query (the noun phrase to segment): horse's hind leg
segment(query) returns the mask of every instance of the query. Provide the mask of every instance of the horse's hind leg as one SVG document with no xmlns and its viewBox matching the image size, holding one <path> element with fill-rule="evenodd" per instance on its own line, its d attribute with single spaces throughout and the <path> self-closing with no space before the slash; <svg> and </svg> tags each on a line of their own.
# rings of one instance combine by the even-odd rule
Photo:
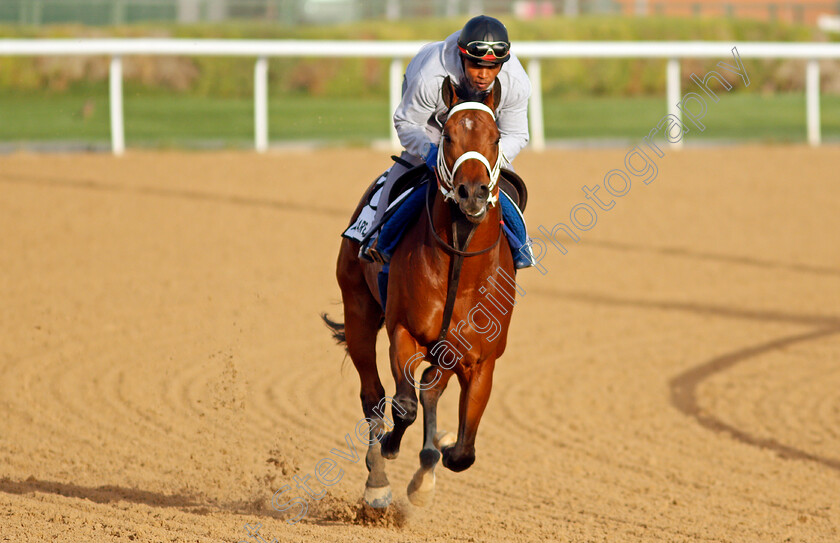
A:
<svg viewBox="0 0 840 543">
<path fill-rule="evenodd" d="M 344 308 L 346 345 L 348 353 L 359 375 L 361 383 L 360 397 L 365 417 L 371 421 L 369 446 L 366 457 L 366 465 L 369 472 L 364 496 L 366 503 L 372 507 L 383 508 L 390 504 L 392 497 L 390 486 L 386 474 L 378 440 L 373 436 L 381 436 L 385 430 L 381 415 L 376 409 L 384 397 L 385 393 L 376 367 L 376 337 L 382 322 L 382 309 L 368 289 L 352 245 L 348 244 L 343 249 L 338 266 L 338 279 L 341 289 Z"/>
<path fill-rule="evenodd" d="M 424 371 L 421 381 L 420 402 L 423 411 L 424 429 L 424 436 L 423 447 L 419 455 L 420 461 L 420 467 L 413 477 L 408 487 L 408 497 L 412 504 L 419 506 L 425 506 L 431 503 L 434 494 L 435 480 L 434 469 L 441 456 L 435 445 L 437 430 L 436 410 L 438 401 L 453 373 L 449 370 L 444 370 L 435 366 L 431 366 Z"/>
</svg>

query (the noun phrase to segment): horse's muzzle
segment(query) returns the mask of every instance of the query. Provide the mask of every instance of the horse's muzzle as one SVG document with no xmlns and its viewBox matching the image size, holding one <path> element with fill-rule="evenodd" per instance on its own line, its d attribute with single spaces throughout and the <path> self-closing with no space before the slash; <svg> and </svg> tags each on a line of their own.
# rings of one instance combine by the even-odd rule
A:
<svg viewBox="0 0 840 543">
<path fill-rule="evenodd" d="M 486 214 L 488 201 L 490 194 L 489 186 L 485 184 L 465 183 L 459 185 L 456 192 L 457 196 L 457 202 L 462 213 L 466 216 L 468 220 L 474 223 L 480 223 Z"/>
</svg>

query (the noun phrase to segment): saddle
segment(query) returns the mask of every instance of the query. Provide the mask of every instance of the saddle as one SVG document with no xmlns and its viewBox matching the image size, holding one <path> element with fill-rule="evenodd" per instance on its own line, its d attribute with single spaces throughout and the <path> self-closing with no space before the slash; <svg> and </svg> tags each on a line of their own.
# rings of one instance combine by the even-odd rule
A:
<svg viewBox="0 0 840 543">
<path fill-rule="evenodd" d="M 344 232 L 342 236 L 365 244 L 396 214 L 406 215 L 399 222 L 410 223 L 409 210 L 400 210 L 407 200 L 422 201 L 417 198 L 409 198 L 415 189 L 428 182 L 435 182 L 431 171 L 423 164 L 415 166 L 408 163 L 396 156 L 391 156 L 393 160 L 409 168 L 394 184 L 389 194 L 381 194 L 386 174 L 379 176 L 364 193 L 363 200 L 364 204 L 358 217 Z M 502 169 L 498 181 L 499 187 L 522 212 L 526 208 L 528 196 L 527 188 L 521 177 L 513 171 Z M 380 204 L 387 206 L 387 211 L 383 214 L 381 222 L 377 225 L 372 224 L 377 208 Z"/>
<path fill-rule="evenodd" d="M 347 229 L 342 234 L 341 236 L 364 244 L 378 232 L 398 210 L 413 190 L 432 178 L 431 173 L 425 165 L 414 166 L 406 163 L 398 157 L 393 156 L 394 161 L 410 167 L 394 184 L 389 194 L 383 194 L 383 187 L 387 175 L 387 171 L 374 180 L 365 192 L 362 198 L 359 214 Z M 377 208 L 382 205 L 389 207 L 383 215 L 379 224 L 374 224 Z"/>
<path fill-rule="evenodd" d="M 501 191 L 508 195 L 518 208 L 523 213 L 527 205 L 528 195 L 527 188 L 522 178 L 517 174 L 511 170 L 501 169 L 498 182 Z"/>
<path fill-rule="evenodd" d="M 384 203 L 386 206 L 391 204 L 398 196 L 418 186 L 428 179 L 431 179 L 431 171 L 423 164 L 414 166 L 397 156 L 391 156 L 392 160 L 408 168 L 406 172 L 396 180 L 390 192 L 384 202 L 380 199 L 380 203 Z"/>
<path fill-rule="evenodd" d="M 363 247 L 377 232 L 381 232 L 375 243 L 376 249 L 370 248 L 368 256 L 383 265 L 377 276 L 377 280 L 381 303 L 384 311 L 386 303 L 390 256 L 410 225 L 415 223 L 427 198 L 434 197 L 434 191 L 425 188 L 436 182 L 426 165 L 410 166 L 394 155 L 393 160 L 410 167 L 395 183 L 389 195 L 382 194 L 387 172 L 378 177 L 369 187 L 362 198 L 361 212 L 341 236 L 361 243 Z M 517 261 L 517 256 L 523 257 L 521 249 L 527 237 L 522 211 L 527 204 L 528 194 L 525 183 L 519 175 L 512 171 L 502 169 L 498 179 L 499 188 L 506 196 L 501 196 L 499 205 L 503 207 L 504 226 L 517 268 L 533 265 L 533 255 L 527 247 L 525 261 Z M 379 225 L 371 225 L 379 204 L 388 206 Z"/>
</svg>

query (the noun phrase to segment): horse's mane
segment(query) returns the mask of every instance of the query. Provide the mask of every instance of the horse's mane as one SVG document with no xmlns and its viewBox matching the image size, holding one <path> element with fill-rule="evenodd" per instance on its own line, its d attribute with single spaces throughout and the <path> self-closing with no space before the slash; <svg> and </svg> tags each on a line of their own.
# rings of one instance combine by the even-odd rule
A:
<svg viewBox="0 0 840 543">
<path fill-rule="evenodd" d="M 459 86 L 455 86 L 456 95 L 461 101 L 468 102 L 484 102 L 488 94 L 492 91 L 492 87 L 486 91 L 479 91 L 473 88 L 469 85 L 461 85 Z"/>
</svg>

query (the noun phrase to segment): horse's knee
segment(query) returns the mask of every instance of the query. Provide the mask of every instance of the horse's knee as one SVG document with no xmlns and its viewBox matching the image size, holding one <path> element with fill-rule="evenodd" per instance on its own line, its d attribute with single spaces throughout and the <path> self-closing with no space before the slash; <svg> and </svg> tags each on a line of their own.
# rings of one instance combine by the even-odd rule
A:
<svg viewBox="0 0 840 543">
<path fill-rule="evenodd" d="M 442 462 L 444 466 L 452 471 L 457 472 L 463 471 L 470 467 L 475 462 L 475 451 L 473 450 L 464 452 L 457 450 L 455 446 L 446 448 L 442 452 Z"/>
<path fill-rule="evenodd" d="M 378 390 L 367 390 L 363 389 L 360 394 L 361 403 L 363 412 L 366 418 L 373 419 L 379 418 L 379 414 L 377 412 L 377 408 L 384 397 L 384 390 L 380 386 Z"/>
<path fill-rule="evenodd" d="M 391 431 L 386 433 L 380 441 L 381 449 L 381 457 L 391 460 L 396 459 L 399 453 L 400 449 L 401 436 L 393 431 Z"/>
<path fill-rule="evenodd" d="M 393 429 L 385 434 L 380 441 L 382 456 L 388 459 L 395 459 L 399 452 L 401 440 L 406 429 L 409 426 L 415 421 L 417 414 L 417 402 L 416 398 L 406 395 L 396 395 L 392 407 L 392 414 L 394 418 L 394 425 Z"/>
<path fill-rule="evenodd" d="M 395 420 L 405 426 L 411 425 L 416 420 L 417 414 L 417 399 L 414 397 L 406 395 L 398 395 L 393 398 L 396 405 L 392 406 L 391 410 Z"/>
</svg>

